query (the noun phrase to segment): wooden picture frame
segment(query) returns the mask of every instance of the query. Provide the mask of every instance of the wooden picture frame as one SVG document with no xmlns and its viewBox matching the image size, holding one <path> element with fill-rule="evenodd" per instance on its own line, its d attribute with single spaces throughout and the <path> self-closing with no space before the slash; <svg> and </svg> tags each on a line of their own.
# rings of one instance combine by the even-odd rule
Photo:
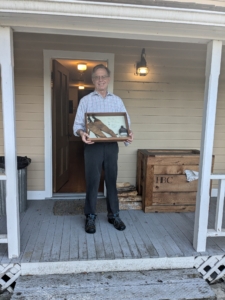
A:
<svg viewBox="0 0 225 300">
<path fill-rule="evenodd" d="M 107 142 L 122 141 L 126 141 L 129 135 L 129 126 L 127 118 L 127 114 L 125 112 L 117 113 L 102 113 L 92 112 L 90 113 L 85 113 L 85 117 L 86 129 L 89 136 L 89 140 L 96 142 Z"/>
</svg>

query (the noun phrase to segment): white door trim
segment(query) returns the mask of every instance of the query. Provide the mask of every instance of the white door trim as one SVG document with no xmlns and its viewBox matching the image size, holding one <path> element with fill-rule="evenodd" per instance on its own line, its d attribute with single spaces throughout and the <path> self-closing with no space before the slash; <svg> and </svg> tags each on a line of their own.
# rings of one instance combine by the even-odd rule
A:
<svg viewBox="0 0 225 300">
<path fill-rule="evenodd" d="M 44 64 L 44 126 L 45 153 L 45 198 L 53 197 L 52 163 L 52 115 L 51 92 L 51 67 L 52 59 L 75 59 L 90 60 L 107 61 L 109 68 L 111 72 L 111 80 L 109 86 L 109 91 L 113 93 L 114 75 L 114 54 L 110 53 L 83 52 L 73 51 L 48 50 L 43 50 Z"/>
</svg>

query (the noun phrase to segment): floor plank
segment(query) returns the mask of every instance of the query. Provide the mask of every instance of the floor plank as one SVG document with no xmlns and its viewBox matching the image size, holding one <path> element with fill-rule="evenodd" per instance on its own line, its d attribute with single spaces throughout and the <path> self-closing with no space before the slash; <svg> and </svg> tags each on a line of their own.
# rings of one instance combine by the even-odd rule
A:
<svg viewBox="0 0 225 300">
<path fill-rule="evenodd" d="M 62 240 L 63 229 L 64 221 L 66 217 L 67 216 L 57 216 L 56 228 L 53 241 L 51 253 L 50 261 L 59 261 L 61 248 Z"/>
<path fill-rule="evenodd" d="M 124 258 L 123 253 L 119 242 L 116 231 L 113 226 L 114 225 L 110 224 L 107 222 L 105 216 L 104 219 L 102 221 L 104 222 L 104 226 L 108 229 L 108 232 L 111 242 L 114 254 L 116 259 Z"/>
<path fill-rule="evenodd" d="M 102 238 L 104 242 L 105 258 L 106 259 L 115 259 L 115 254 L 114 254 L 112 245 L 111 240 L 109 236 L 108 230 L 106 226 L 105 225 L 105 221 L 104 223 L 105 218 L 105 214 L 98 214 L 99 223 L 101 232 Z"/>
<path fill-rule="evenodd" d="M 70 247 L 69 260 L 78 260 L 79 256 L 78 246 L 79 244 L 79 238 L 78 223 L 77 225 L 80 216 L 71 216 L 71 224 L 70 231 L 71 229 L 70 240 Z"/>
<path fill-rule="evenodd" d="M 49 226 L 50 218 L 48 218 L 42 222 L 40 230 L 38 235 L 36 241 L 32 255 L 30 261 L 32 262 L 36 262 L 40 261 L 44 245 L 46 237 L 48 226 Z"/>
<path fill-rule="evenodd" d="M 138 217 L 137 219 L 137 214 L 141 212 L 137 210 L 135 214 L 130 211 L 129 212 L 131 218 L 135 224 L 135 225 L 140 236 L 145 245 L 145 246 L 148 251 L 149 258 L 150 257 L 158 257 L 159 255 L 151 241 L 146 235 L 144 231 L 144 227 L 147 225 L 145 224 L 140 223 Z"/>
<path fill-rule="evenodd" d="M 81 218 L 79 218 L 80 223 L 78 223 L 78 241 L 79 239 L 78 244 L 79 260 L 86 260 L 88 259 L 87 242 L 86 237 L 87 233 L 85 231 L 84 221 L 85 219 L 83 215 L 81 220 Z"/>
<path fill-rule="evenodd" d="M 55 233 L 56 228 L 57 216 L 55 216 L 52 214 L 49 221 L 49 225 L 47 229 L 46 227 L 46 237 L 43 246 L 42 254 L 41 255 L 40 262 L 47 262 L 51 260 L 51 253 L 53 241 Z"/>
<path fill-rule="evenodd" d="M 60 253 L 60 261 L 67 261 L 69 260 L 70 252 L 70 238 L 71 230 L 70 232 L 71 222 L 71 218 L 72 217 L 68 216 L 64 218 L 64 224 L 63 228 L 62 239 Z"/>
<path fill-rule="evenodd" d="M 96 226 L 96 233 L 94 234 L 94 238 L 96 254 L 96 259 L 105 259 L 105 255 L 104 242 L 101 232 L 100 223 L 98 218 L 97 217 Z"/>
<path fill-rule="evenodd" d="M 131 230 L 129 226 L 127 226 L 126 220 L 126 216 L 129 214 L 128 211 L 121 211 L 120 214 L 123 222 L 124 220 L 126 227 L 126 229 L 124 233 L 124 237 L 125 237 L 131 254 L 133 258 L 140 258 L 141 256 L 135 241 L 132 235 Z"/>
<path fill-rule="evenodd" d="M 88 259 L 90 260 L 97 259 L 96 250 L 95 246 L 94 235 L 92 234 L 86 234 L 87 244 Z"/>
</svg>

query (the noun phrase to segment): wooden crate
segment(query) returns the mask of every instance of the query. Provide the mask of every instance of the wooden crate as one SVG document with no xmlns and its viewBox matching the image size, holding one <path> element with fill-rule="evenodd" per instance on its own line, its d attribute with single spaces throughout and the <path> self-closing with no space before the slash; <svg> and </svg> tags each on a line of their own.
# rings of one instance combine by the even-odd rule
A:
<svg viewBox="0 0 225 300">
<path fill-rule="evenodd" d="M 139 195 L 142 195 L 142 207 L 144 212 L 183 212 L 181 211 L 189 212 L 195 210 L 196 195 L 198 183 L 198 179 L 188 183 L 184 170 L 191 170 L 198 171 L 199 167 L 200 153 L 198 150 L 161 150 L 159 149 L 155 150 L 139 149 L 137 153 L 137 190 Z M 214 158 L 213 156 L 212 165 L 213 169 Z"/>
</svg>

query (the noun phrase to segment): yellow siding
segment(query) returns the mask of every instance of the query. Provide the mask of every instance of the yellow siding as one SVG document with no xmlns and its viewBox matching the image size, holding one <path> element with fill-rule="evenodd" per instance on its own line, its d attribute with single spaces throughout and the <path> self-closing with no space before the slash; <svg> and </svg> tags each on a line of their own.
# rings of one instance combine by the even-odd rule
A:
<svg viewBox="0 0 225 300">
<path fill-rule="evenodd" d="M 26 155 L 31 158 L 32 162 L 28 170 L 28 190 L 44 190 L 44 124 L 43 120 L 44 114 L 43 87 L 43 49 L 97 52 L 107 52 L 115 54 L 115 67 L 114 92 L 123 99 L 131 118 L 135 139 L 132 145 L 126 147 L 121 143 L 120 148 L 118 181 L 129 181 L 135 184 L 136 172 L 136 153 L 139 148 L 161 148 L 200 149 L 201 127 L 203 107 L 204 87 L 204 75 L 206 55 L 206 45 L 127 40 L 63 36 L 36 34 L 14 33 L 15 61 L 16 108 L 18 155 Z M 225 106 L 224 98 L 225 92 L 223 86 L 225 78 L 225 59 L 223 55 L 222 71 L 219 92 L 214 152 L 216 156 L 215 165 L 215 172 L 225 172 L 225 120 L 224 116 Z M 134 64 L 139 60 L 142 47 L 146 49 L 147 60 L 150 73 L 145 77 L 134 76 L 135 69 Z M 2 152 L 2 135 L 0 145 Z"/>
</svg>

